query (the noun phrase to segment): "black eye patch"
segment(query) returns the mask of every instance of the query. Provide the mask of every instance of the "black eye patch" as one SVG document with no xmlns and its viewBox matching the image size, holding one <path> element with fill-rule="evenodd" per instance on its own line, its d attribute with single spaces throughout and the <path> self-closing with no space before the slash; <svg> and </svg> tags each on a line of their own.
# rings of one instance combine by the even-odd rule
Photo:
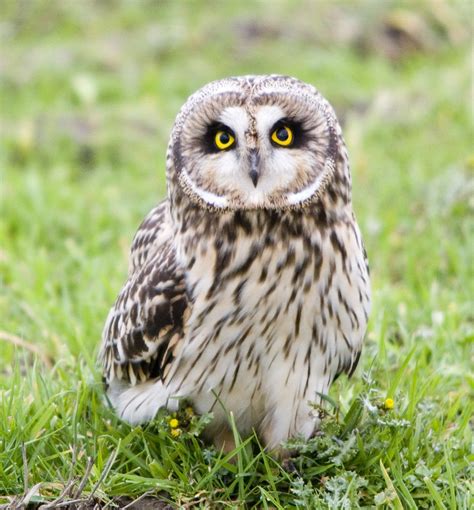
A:
<svg viewBox="0 0 474 510">
<path fill-rule="evenodd" d="M 225 133 L 221 140 L 223 140 L 225 136 L 235 138 L 233 130 L 224 124 L 219 122 L 214 122 L 209 125 L 204 136 L 201 141 L 203 149 L 205 153 L 217 153 L 222 152 L 223 149 L 218 147 L 215 142 L 217 133 L 221 132 Z M 228 150 L 235 147 L 236 142 L 230 146 Z"/>
<path fill-rule="evenodd" d="M 284 147 L 289 149 L 294 148 L 300 148 L 305 146 L 309 142 L 311 138 L 308 136 L 308 132 L 304 129 L 302 123 L 290 118 L 283 118 L 278 121 L 274 124 L 270 130 L 270 135 L 276 131 L 277 132 L 287 127 L 291 130 L 292 134 L 292 140 L 291 145 Z M 273 142 L 272 141 L 272 145 L 279 146 Z"/>
</svg>

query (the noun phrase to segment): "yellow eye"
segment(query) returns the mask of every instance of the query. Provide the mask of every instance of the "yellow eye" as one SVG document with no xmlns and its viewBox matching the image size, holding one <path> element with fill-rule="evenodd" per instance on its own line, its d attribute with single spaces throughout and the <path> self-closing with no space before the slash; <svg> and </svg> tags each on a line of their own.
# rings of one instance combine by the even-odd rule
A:
<svg viewBox="0 0 474 510">
<path fill-rule="evenodd" d="M 293 141 L 293 133 L 291 129 L 287 126 L 281 126 L 274 130 L 271 136 L 271 140 L 275 143 L 281 146 L 290 146 Z"/>
<path fill-rule="evenodd" d="M 230 148 L 234 143 L 235 142 L 235 138 L 228 132 L 227 131 L 219 130 L 216 134 L 214 140 L 215 144 L 218 149 L 223 150 Z"/>
</svg>

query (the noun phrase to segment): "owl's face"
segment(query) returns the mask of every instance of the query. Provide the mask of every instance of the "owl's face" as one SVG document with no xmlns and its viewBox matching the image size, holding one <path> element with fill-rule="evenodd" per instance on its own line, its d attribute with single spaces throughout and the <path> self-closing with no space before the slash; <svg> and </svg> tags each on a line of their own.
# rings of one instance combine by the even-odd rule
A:
<svg viewBox="0 0 474 510">
<path fill-rule="evenodd" d="M 178 115 L 170 145 L 174 177 L 177 176 L 178 184 L 193 201 L 204 207 L 223 210 L 297 208 L 314 199 L 324 188 L 334 170 L 340 143 L 337 120 L 331 107 L 314 88 L 295 79 L 281 76 L 249 76 L 212 82 L 191 96 Z"/>
</svg>

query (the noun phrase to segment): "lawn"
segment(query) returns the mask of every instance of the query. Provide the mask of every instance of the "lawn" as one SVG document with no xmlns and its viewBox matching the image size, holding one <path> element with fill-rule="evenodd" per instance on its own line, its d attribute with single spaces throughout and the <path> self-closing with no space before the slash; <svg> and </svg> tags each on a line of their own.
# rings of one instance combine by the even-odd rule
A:
<svg viewBox="0 0 474 510">
<path fill-rule="evenodd" d="M 201 2 L 4 0 L 0 10 L 0 508 L 55 507 L 76 500 L 84 508 L 123 507 L 142 495 L 138 508 L 252 508 L 426 508 L 467 509 L 473 507 L 470 465 L 473 404 L 473 255 L 474 161 L 472 108 L 469 103 L 473 72 L 470 50 L 472 15 L 470 1 L 379 2 L 281 1 L 244 2 L 230 1 Z M 173 437 L 165 414 L 146 427 L 132 427 L 119 422 L 104 403 L 100 371 L 96 360 L 102 325 L 126 276 L 128 251 L 135 229 L 149 209 L 165 194 L 164 164 L 167 141 L 176 112 L 189 94 L 207 82 L 227 75 L 269 73 L 291 74 L 314 84 L 333 104 L 341 120 L 352 164 L 354 205 L 370 259 L 373 293 L 373 309 L 361 363 L 352 379 L 340 378 L 331 389 L 321 433 L 306 443 L 294 440 L 295 457 L 283 466 L 264 452 L 256 437 L 242 438 L 236 451 L 227 456 L 202 443 L 198 434 L 208 417 L 192 417 L 179 437 Z"/>
</svg>

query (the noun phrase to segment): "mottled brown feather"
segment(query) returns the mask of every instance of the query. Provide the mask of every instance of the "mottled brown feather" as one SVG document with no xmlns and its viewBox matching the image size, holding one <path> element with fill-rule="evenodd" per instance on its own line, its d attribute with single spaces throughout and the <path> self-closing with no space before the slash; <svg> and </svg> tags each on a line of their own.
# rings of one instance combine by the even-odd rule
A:
<svg viewBox="0 0 474 510">
<path fill-rule="evenodd" d="M 100 357 L 104 365 L 106 383 L 116 377 L 132 384 L 154 378 L 162 377 L 167 364 L 171 363 L 176 342 L 182 337 L 184 318 L 188 305 L 183 269 L 177 263 L 170 230 L 168 226 L 167 201 L 163 201 L 149 213 L 139 228 L 133 240 L 130 256 L 129 276 L 108 317 L 103 334 L 103 342 Z M 174 348 L 168 348 L 171 341 Z"/>
</svg>

